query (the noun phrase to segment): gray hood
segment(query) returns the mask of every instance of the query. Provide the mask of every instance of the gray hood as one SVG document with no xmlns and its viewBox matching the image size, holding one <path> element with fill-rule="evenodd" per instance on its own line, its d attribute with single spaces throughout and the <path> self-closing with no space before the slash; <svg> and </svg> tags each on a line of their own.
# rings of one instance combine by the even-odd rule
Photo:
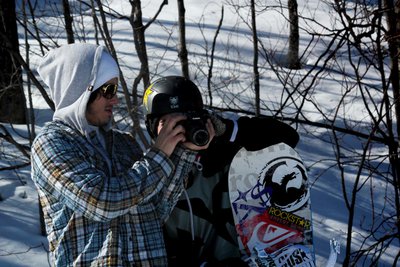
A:
<svg viewBox="0 0 400 267">
<path fill-rule="evenodd" d="M 39 75 L 50 89 L 50 95 L 55 105 L 55 112 L 53 116 L 53 120 L 61 120 L 80 131 L 84 135 L 88 138 L 90 132 L 94 131 L 98 132 L 98 128 L 88 124 L 85 113 L 87 104 L 91 93 L 97 89 L 103 84 L 111 79 L 119 76 L 119 70 L 116 62 L 106 50 L 105 47 L 92 44 L 80 43 L 76 44 L 71 44 L 62 46 L 51 51 L 44 57 L 38 68 Z"/>
</svg>

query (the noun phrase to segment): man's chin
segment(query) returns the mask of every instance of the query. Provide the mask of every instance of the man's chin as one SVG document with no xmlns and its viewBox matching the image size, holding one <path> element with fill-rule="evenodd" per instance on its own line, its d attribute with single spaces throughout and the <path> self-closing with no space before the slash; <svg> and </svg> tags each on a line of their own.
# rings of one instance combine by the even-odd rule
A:
<svg viewBox="0 0 400 267">
<path fill-rule="evenodd" d="M 91 124 L 91 125 L 104 128 L 104 127 L 108 127 L 106 126 L 110 125 L 111 121 L 111 119 L 107 119 L 109 120 L 99 121 L 98 120 L 95 124 Z"/>
<path fill-rule="evenodd" d="M 111 124 L 111 117 L 110 119 L 102 123 L 101 127 L 105 127 Z"/>
</svg>

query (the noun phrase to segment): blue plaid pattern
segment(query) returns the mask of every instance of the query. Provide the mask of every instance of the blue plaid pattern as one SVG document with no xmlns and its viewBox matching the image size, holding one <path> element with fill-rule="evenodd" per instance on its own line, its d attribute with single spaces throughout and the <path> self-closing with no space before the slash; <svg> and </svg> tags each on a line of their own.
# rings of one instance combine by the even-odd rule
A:
<svg viewBox="0 0 400 267">
<path fill-rule="evenodd" d="M 43 209 L 50 250 L 54 266 L 166 266 L 167 262 L 162 230 L 162 226 L 176 203 L 185 185 L 187 176 L 197 153 L 178 146 L 170 158 L 156 148 L 151 148 L 143 154 L 140 147 L 131 135 L 115 130 L 110 131 L 106 137 L 107 149 L 101 149 L 96 138 L 89 141 L 77 131 L 62 122 L 54 121 L 44 126 L 32 145 L 32 178 L 38 190 Z M 104 155 L 108 154 L 113 166 L 110 170 Z"/>
</svg>

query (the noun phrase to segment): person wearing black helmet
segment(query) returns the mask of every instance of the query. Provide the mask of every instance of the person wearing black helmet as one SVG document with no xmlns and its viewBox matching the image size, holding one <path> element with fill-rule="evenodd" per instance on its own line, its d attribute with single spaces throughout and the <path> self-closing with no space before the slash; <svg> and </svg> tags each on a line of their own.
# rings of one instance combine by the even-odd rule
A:
<svg viewBox="0 0 400 267">
<path fill-rule="evenodd" d="M 162 115 L 173 113 L 182 113 L 188 118 L 182 123 L 186 131 L 186 135 L 187 139 L 200 146 L 207 144 L 209 140 L 209 136 L 205 126 L 208 118 L 210 118 L 207 111 L 203 109 L 202 97 L 196 85 L 191 81 L 179 76 L 167 76 L 169 77 L 160 78 L 149 86 L 145 92 L 143 99 L 146 120 L 145 121 L 147 129 L 151 137 L 153 138 L 157 136 L 157 126 Z"/>
<path fill-rule="evenodd" d="M 164 234 L 169 262 L 169 266 L 247 266 L 240 258 L 236 232 L 234 226 L 228 191 L 228 172 L 231 161 L 238 150 L 243 146 L 248 150 L 258 150 L 280 142 L 284 142 L 293 147 L 297 144 L 299 137 L 296 131 L 290 126 L 275 119 L 263 117 L 252 117 L 242 116 L 235 120 L 223 118 L 205 110 L 200 92 L 197 86 L 189 80 L 179 76 L 168 76 L 157 80 L 149 86 L 144 95 L 145 120 L 148 131 L 154 139 L 155 135 L 155 126 L 160 117 L 171 112 L 192 113 L 209 117 L 214 125 L 216 136 L 207 149 L 199 151 L 197 162 L 190 173 L 186 189 L 173 210 L 164 227 Z M 190 119 L 184 126 L 189 128 L 192 123 Z"/>
</svg>

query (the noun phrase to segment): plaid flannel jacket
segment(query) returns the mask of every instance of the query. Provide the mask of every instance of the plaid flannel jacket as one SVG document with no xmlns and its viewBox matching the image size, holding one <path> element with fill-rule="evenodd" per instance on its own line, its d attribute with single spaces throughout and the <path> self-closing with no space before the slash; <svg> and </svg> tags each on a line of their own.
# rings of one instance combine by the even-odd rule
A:
<svg viewBox="0 0 400 267">
<path fill-rule="evenodd" d="M 107 136 L 108 152 L 99 150 L 98 139 L 94 138 L 91 142 L 75 130 L 62 122 L 49 122 L 35 140 L 32 147 L 32 178 L 38 190 L 44 214 L 50 249 L 55 266 L 166 266 L 167 262 L 162 229 L 162 225 L 167 218 L 182 192 L 187 174 L 191 168 L 196 153 L 178 146 L 170 158 L 160 151 L 151 148 L 143 155 L 139 146 L 131 135 L 113 130 Z M 112 163 L 110 170 L 102 153 L 108 153 Z"/>
</svg>

